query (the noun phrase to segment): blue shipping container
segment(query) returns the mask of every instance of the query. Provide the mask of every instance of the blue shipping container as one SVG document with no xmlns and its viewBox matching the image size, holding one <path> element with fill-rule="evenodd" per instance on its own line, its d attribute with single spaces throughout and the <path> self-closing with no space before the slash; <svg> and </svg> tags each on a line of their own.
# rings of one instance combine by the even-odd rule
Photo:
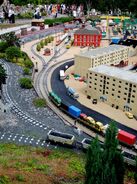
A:
<svg viewBox="0 0 137 184">
<path fill-rule="evenodd" d="M 79 117 L 80 113 L 81 115 L 81 110 L 78 108 L 72 105 L 73 106 L 69 106 L 68 112 L 74 117 Z"/>
<path fill-rule="evenodd" d="M 117 44 L 120 40 L 122 38 L 116 37 L 112 37 L 112 43 L 113 43 Z"/>
</svg>

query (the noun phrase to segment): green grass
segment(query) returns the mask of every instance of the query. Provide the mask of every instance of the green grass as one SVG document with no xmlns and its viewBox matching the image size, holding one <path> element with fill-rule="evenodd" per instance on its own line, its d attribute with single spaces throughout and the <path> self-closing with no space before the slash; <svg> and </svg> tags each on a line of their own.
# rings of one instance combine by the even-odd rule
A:
<svg viewBox="0 0 137 184">
<path fill-rule="evenodd" d="M 33 104 L 37 107 L 39 108 L 40 107 L 41 108 L 46 106 L 46 100 L 41 98 L 36 98 L 33 100 Z"/>
</svg>

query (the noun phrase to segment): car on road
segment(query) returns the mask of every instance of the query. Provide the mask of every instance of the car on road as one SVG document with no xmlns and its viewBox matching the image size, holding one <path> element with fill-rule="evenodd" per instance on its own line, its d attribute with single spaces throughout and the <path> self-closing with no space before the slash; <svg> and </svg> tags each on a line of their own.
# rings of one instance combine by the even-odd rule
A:
<svg viewBox="0 0 137 184">
<path fill-rule="evenodd" d="M 126 115 L 129 119 L 133 119 L 133 114 L 129 112 L 125 112 Z"/>
</svg>

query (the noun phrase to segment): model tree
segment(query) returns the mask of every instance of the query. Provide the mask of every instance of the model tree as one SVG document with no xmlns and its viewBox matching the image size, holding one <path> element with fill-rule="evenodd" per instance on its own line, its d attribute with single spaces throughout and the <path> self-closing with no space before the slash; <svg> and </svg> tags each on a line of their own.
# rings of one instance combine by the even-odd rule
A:
<svg viewBox="0 0 137 184">
<path fill-rule="evenodd" d="M 124 162 L 123 157 L 121 153 L 122 152 L 117 149 L 118 147 L 118 141 L 116 137 L 117 135 L 117 130 L 116 126 L 114 122 L 111 122 L 106 132 L 105 141 L 103 148 L 103 151 L 101 148 L 99 144 L 99 142 L 97 138 L 93 141 L 92 141 L 91 145 L 88 150 L 87 157 L 86 168 L 85 166 L 86 172 L 86 177 L 85 184 L 94 184 L 92 183 L 99 184 L 123 184 L 124 176 Z"/>
<path fill-rule="evenodd" d="M 87 157 L 86 165 L 85 167 L 86 173 L 86 177 L 85 184 L 101 184 L 102 164 L 102 154 L 98 139 L 97 137 L 96 137 L 91 144 L 91 145 L 88 150 Z"/>
<path fill-rule="evenodd" d="M 124 166 L 124 162 L 123 157 L 120 151 L 116 149 L 118 148 L 118 146 L 117 133 L 118 132 L 117 127 L 116 128 L 115 122 L 111 122 L 106 132 L 104 147 L 103 159 L 104 163 L 103 164 L 105 169 L 106 165 L 110 166 L 109 167 L 109 170 L 111 170 L 109 175 L 107 179 L 109 181 L 113 176 L 115 172 L 116 182 L 114 183 L 118 184 L 122 184 L 124 179 L 124 171 L 125 173 Z M 113 173 L 112 171 L 113 168 Z M 107 184 L 107 181 L 106 182 Z"/>
</svg>

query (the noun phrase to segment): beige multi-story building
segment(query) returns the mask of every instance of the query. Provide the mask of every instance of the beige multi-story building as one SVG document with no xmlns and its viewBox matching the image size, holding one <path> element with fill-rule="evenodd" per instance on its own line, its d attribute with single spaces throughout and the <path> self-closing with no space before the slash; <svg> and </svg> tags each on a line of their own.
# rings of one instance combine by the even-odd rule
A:
<svg viewBox="0 0 137 184">
<path fill-rule="evenodd" d="M 136 106 L 137 98 L 137 74 L 123 69 L 118 68 L 113 66 L 102 65 L 94 68 L 90 68 L 88 71 L 88 76 L 87 91 L 86 89 L 87 94 L 87 98 L 91 98 L 100 100 L 105 101 L 105 102 L 113 107 L 123 109 L 121 110 L 126 110 L 130 111 L 134 114 L 137 115 L 137 104 Z"/>
<path fill-rule="evenodd" d="M 124 62 L 128 62 L 128 57 L 129 47 L 125 46 L 117 45 L 111 45 L 107 47 L 98 48 L 90 50 L 88 50 L 84 52 L 80 52 L 79 54 L 75 55 L 74 68 L 74 73 L 86 78 L 87 78 L 87 72 L 89 68 L 93 68 L 99 66 L 99 65 L 108 64 L 108 65 L 113 64 L 118 64 L 123 60 Z"/>
</svg>

